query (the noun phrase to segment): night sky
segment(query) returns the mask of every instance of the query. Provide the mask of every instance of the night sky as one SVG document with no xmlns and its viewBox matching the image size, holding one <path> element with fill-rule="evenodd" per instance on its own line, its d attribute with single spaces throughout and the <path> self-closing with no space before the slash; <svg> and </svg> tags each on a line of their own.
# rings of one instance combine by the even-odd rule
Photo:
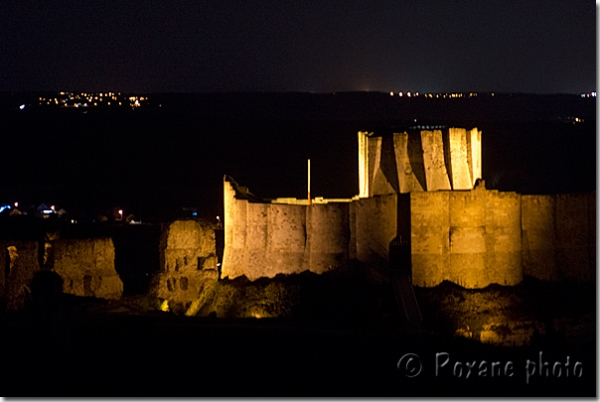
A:
<svg viewBox="0 0 600 402">
<path fill-rule="evenodd" d="M 151 92 L 276 91 L 328 92 L 339 91 L 417 91 L 421 92 L 482 91 L 548 93 L 582 93 L 596 90 L 596 4 L 589 0 L 496 1 L 492 0 L 420 0 L 416 1 L 382 0 L 310 1 L 306 0 L 109 1 L 90 2 L 45 0 L 41 1 L 0 1 L 0 91 L 34 91 L 47 90 Z"/>
</svg>

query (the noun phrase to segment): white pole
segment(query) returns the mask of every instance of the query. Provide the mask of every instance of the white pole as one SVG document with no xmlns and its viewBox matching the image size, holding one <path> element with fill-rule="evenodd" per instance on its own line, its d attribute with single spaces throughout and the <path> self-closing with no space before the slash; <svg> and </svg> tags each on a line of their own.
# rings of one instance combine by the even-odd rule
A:
<svg viewBox="0 0 600 402">
<path fill-rule="evenodd" d="M 308 159 L 308 205 L 311 205 L 310 185 L 310 159 Z"/>
</svg>

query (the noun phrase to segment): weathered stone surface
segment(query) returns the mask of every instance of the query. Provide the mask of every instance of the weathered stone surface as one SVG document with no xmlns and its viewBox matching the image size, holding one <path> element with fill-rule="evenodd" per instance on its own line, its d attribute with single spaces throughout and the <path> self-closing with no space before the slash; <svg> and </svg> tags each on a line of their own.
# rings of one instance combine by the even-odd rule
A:
<svg viewBox="0 0 600 402">
<path fill-rule="evenodd" d="M 311 206 L 307 211 L 308 212 L 306 229 L 307 235 L 307 252 L 309 271 L 317 273 L 323 273 L 331 270 L 347 268 L 348 258 L 348 246 L 350 237 L 349 214 L 349 203 L 332 203 L 330 204 L 319 204 Z"/>
<path fill-rule="evenodd" d="M 355 216 L 355 225 L 353 229 L 355 232 L 352 236 L 356 243 L 355 247 L 357 252 L 356 257 L 359 261 L 376 263 L 382 261 L 387 261 L 389 250 L 389 243 L 397 236 L 397 195 L 393 195 L 377 196 L 366 199 L 362 199 L 352 202 L 350 209 Z"/>
<path fill-rule="evenodd" d="M 451 186 L 444 156 L 444 147 L 441 130 L 425 131 L 421 131 L 421 138 L 423 150 L 423 156 L 427 191 L 444 190 L 450 190 Z"/>
<path fill-rule="evenodd" d="M 521 282 L 523 278 L 522 260 L 521 225 L 521 195 L 510 192 L 500 192 L 493 190 L 486 190 L 486 214 L 485 231 L 486 249 L 487 255 L 485 269 L 489 283 L 495 283 L 503 285 L 515 285 Z"/>
<path fill-rule="evenodd" d="M 52 248 L 54 252 L 54 270 L 63 278 L 63 292 L 79 296 L 92 297 L 107 299 L 118 299 L 122 296 L 123 284 L 115 269 L 114 261 L 115 257 L 114 245 L 111 238 L 93 238 L 89 239 L 58 239 L 53 241 Z"/>
<path fill-rule="evenodd" d="M 522 248 L 523 270 L 524 275 L 530 276 L 543 280 L 557 280 L 558 276 L 558 271 L 556 261 L 556 253 L 557 249 L 555 211 L 556 206 L 554 197 L 549 195 L 522 195 Z"/>
<path fill-rule="evenodd" d="M 155 274 L 152 291 L 160 298 L 176 303 L 188 303 L 197 298 L 204 288 L 218 279 L 218 262 L 214 229 L 210 224 L 195 220 L 179 220 L 163 225 L 160 246 L 161 270 Z"/>
<path fill-rule="evenodd" d="M 470 288 L 483 288 L 490 284 L 515 285 L 522 281 L 524 273 L 542 279 L 562 279 L 588 281 L 595 277 L 595 265 L 590 258 L 595 255 L 593 227 L 595 194 L 560 196 L 561 208 L 556 212 L 554 197 L 547 200 L 542 196 L 522 196 L 513 192 L 488 191 L 483 184 L 469 190 L 449 191 L 414 191 L 406 195 L 396 193 L 351 200 L 345 203 L 316 204 L 312 205 L 255 202 L 237 198 L 230 184 L 225 180 L 226 209 L 228 218 L 225 222 L 225 259 L 221 278 L 234 278 L 244 275 L 252 280 L 262 277 L 272 278 L 279 273 L 288 274 L 310 271 L 320 273 L 335 269 L 343 269 L 350 259 L 385 267 L 389 258 L 389 243 L 398 236 L 411 236 L 412 282 L 418 286 L 435 286 L 445 280 Z M 560 236 L 555 233 L 559 218 L 563 229 Z M 406 203 L 399 203 L 400 197 L 407 197 Z M 557 268 L 559 257 L 563 267 Z M 544 267 L 545 260 L 553 263 Z"/>
<path fill-rule="evenodd" d="M 536 195 L 522 196 L 522 247 L 523 269 L 524 274 L 541 280 L 554 281 L 564 280 L 589 283 L 595 281 L 596 275 L 596 234 L 595 221 L 596 217 L 595 204 L 596 192 L 580 194 Z"/>
<path fill-rule="evenodd" d="M 225 248 L 221 278 L 233 278 L 245 276 L 252 281 L 262 277 L 272 278 L 281 273 L 290 274 L 308 271 L 317 273 L 346 268 L 349 256 L 350 230 L 350 219 L 349 204 L 342 202 L 308 205 L 260 202 L 252 202 L 238 197 L 231 183 L 224 180 L 225 208 Z"/>
<path fill-rule="evenodd" d="M 481 179 L 481 132 L 475 128 L 468 130 L 464 128 L 451 128 L 440 130 L 424 130 L 412 128 L 403 132 L 397 132 L 392 135 L 386 133 L 358 132 L 359 162 L 359 194 L 360 198 L 397 193 L 407 193 L 415 191 L 460 190 L 472 189 L 477 179 Z"/>
<path fill-rule="evenodd" d="M 520 231 L 520 196 L 514 193 L 500 193 L 496 191 L 489 191 L 482 187 L 474 190 L 445 192 L 419 192 L 411 193 L 411 242 L 413 283 L 418 286 L 434 286 L 446 280 L 468 288 L 482 288 L 492 283 L 511 285 L 521 282 L 522 278 Z"/>
<path fill-rule="evenodd" d="M 421 137 L 404 132 L 405 133 L 394 133 L 393 137 L 399 187 L 399 193 L 406 193 L 414 191 L 421 191 L 425 190 L 425 177 L 424 172 L 423 153 L 420 138 Z"/>
<path fill-rule="evenodd" d="M 413 283 L 418 286 L 429 287 L 439 285 L 444 279 L 450 245 L 449 229 L 450 231 L 449 192 L 415 192 L 410 195 L 411 223 L 411 243 Z"/>
<path fill-rule="evenodd" d="M 8 310 L 15 310 L 22 309 L 25 305 L 28 291 L 26 288 L 30 283 L 35 273 L 40 270 L 38 259 L 38 249 L 39 243 L 34 241 L 0 241 L 0 266 L 2 270 L 0 274 L 0 308 L 4 308 Z"/>
</svg>

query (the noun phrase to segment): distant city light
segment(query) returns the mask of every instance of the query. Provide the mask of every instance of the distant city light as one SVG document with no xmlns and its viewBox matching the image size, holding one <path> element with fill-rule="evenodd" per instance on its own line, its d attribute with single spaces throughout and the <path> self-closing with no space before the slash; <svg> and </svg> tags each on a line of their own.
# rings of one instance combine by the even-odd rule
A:
<svg viewBox="0 0 600 402">
<path fill-rule="evenodd" d="M 398 96 L 401 97 L 403 96 L 403 92 L 398 92 Z"/>
<path fill-rule="evenodd" d="M 20 110 L 21 110 L 25 109 L 26 105 L 24 104 L 23 104 L 19 106 Z"/>
<path fill-rule="evenodd" d="M 394 92 L 392 90 L 390 93 L 390 96 L 394 96 Z"/>
<path fill-rule="evenodd" d="M 54 104 L 60 107 L 70 108 L 89 107 L 96 107 L 105 105 L 108 106 L 114 106 L 118 103 L 119 106 L 123 106 L 123 100 L 128 100 L 130 101 L 125 103 L 132 108 L 137 108 L 149 105 L 149 103 L 142 103 L 150 101 L 148 96 L 122 96 L 113 92 L 101 93 L 90 93 L 82 92 L 78 93 L 74 92 L 60 92 L 60 96 L 56 96 L 51 98 L 38 97 L 39 105 L 50 105 Z M 19 109 L 23 110 L 27 105 L 21 105 Z"/>
</svg>

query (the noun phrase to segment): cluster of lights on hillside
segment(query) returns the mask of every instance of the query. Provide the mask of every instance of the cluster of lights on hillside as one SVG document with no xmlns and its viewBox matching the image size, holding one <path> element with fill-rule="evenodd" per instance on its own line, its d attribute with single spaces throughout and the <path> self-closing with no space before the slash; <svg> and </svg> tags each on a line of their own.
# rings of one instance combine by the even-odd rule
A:
<svg viewBox="0 0 600 402">
<path fill-rule="evenodd" d="M 81 108 L 104 107 L 128 107 L 135 109 L 148 104 L 149 100 L 148 96 L 139 96 L 125 95 L 119 92 L 104 92 L 92 93 L 82 92 L 78 93 L 74 92 L 61 92 L 55 97 L 38 97 L 38 104 L 41 106 L 51 106 L 67 108 Z"/>
<path fill-rule="evenodd" d="M 460 93 L 427 93 L 421 94 L 418 92 L 402 92 L 402 91 L 395 93 L 391 91 L 389 96 L 407 97 L 409 98 L 413 97 L 436 98 L 440 98 L 444 99 L 449 98 L 449 99 L 460 98 L 468 98 L 477 97 L 478 93 L 474 92 L 464 93 L 458 92 Z M 494 92 L 489 95 L 494 96 Z"/>
<path fill-rule="evenodd" d="M 589 93 L 582 93 L 581 96 L 583 98 L 590 98 L 590 97 L 594 98 L 596 97 L 596 93 L 597 92 L 593 91 Z"/>
</svg>

